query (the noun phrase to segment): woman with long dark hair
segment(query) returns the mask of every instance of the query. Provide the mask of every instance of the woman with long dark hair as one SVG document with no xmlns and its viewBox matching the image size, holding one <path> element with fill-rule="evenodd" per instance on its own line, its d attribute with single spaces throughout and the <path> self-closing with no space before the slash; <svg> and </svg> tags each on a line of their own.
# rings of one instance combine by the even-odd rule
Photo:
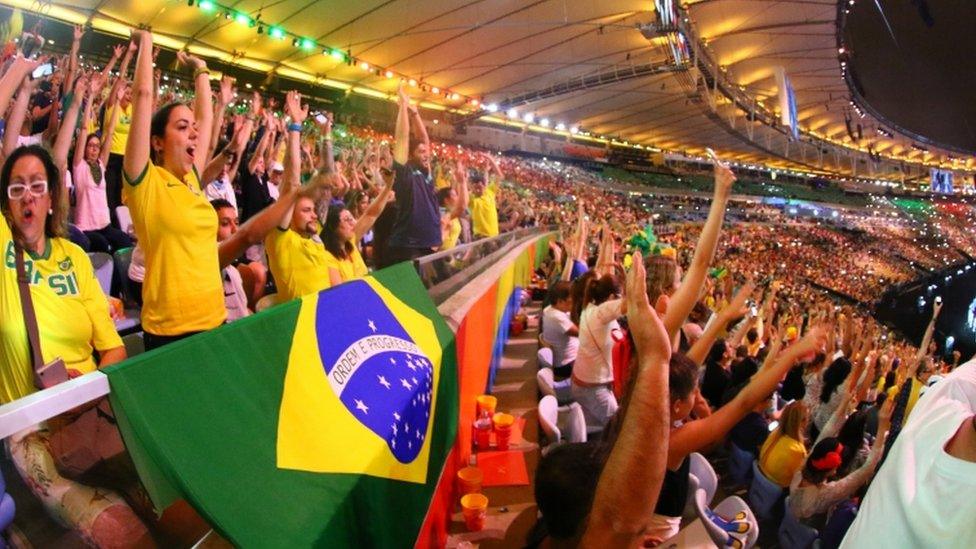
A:
<svg viewBox="0 0 976 549">
<path fill-rule="evenodd" d="M 326 263 L 329 273 L 330 285 L 334 286 L 350 280 L 361 278 L 369 273 L 361 255 L 358 244 L 366 233 L 370 230 L 390 198 L 393 185 L 385 184 L 378 195 L 358 219 L 343 204 L 334 204 L 329 207 L 321 233 L 321 239 L 326 251 Z M 373 175 L 373 182 L 379 184 L 383 181 L 377 165 Z"/>
</svg>

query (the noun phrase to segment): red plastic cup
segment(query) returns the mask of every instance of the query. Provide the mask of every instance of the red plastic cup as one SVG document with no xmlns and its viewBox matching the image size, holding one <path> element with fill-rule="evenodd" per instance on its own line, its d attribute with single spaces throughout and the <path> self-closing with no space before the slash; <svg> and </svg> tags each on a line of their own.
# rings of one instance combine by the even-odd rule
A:
<svg viewBox="0 0 976 549">
<path fill-rule="evenodd" d="M 487 516 L 487 510 L 488 498 L 482 494 L 478 493 L 474 493 L 461 496 L 461 503 L 462 511 L 466 527 L 470 531 L 480 531 L 484 528 Z"/>
<path fill-rule="evenodd" d="M 485 422 L 479 421 L 475 422 L 474 429 L 474 439 L 476 448 L 483 451 L 489 449 L 490 443 L 490 438 L 492 431 L 492 425 L 490 421 L 483 421 Z"/>
<path fill-rule="evenodd" d="M 496 446 L 498 450 L 508 450 L 510 441 L 512 428 L 515 419 L 512 415 L 504 413 L 496 413 L 493 417 L 493 423 L 496 440 Z"/>
</svg>

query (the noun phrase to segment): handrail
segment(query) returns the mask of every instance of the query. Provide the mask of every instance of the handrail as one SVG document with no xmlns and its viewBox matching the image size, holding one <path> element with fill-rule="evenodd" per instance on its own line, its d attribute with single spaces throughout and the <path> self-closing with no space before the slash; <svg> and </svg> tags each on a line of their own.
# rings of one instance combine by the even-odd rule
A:
<svg viewBox="0 0 976 549">
<path fill-rule="evenodd" d="M 548 227 L 530 227 L 504 233 L 494 238 L 485 239 L 459 246 L 453 249 L 428 255 L 414 260 L 414 265 L 427 287 L 435 304 L 439 305 L 466 283 L 488 269 L 502 257 L 530 239 L 539 238 L 550 232 Z M 0 440 L 74 408 L 108 395 L 110 390 L 108 379 L 104 373 L 96 370 L 53 387 L 36 392 L 12 402 L 0 405 Z M 439 265 L 453 259 L 458 254 L 465 256 L 466 260 L 460 269 L 438 273 Z M 442 277 L 424 277 L 430 273 L 450 276 Z"/>
</svg>

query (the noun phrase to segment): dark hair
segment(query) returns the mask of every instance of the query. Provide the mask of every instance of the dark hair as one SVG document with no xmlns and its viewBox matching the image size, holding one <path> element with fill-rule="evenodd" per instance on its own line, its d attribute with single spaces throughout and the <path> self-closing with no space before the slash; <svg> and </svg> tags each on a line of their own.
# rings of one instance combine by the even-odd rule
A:
<svg viewBox="0 0 976 549">
<path fill-rule="evenodd" d="M 823 374 L 823 387 L 820 397 L 821 403 L 828 403 L 837 387 L 841 385 L 850 373 L 852 367 L 850 361 L 845 357 L 839 357 L 830 364 Z"/>
<path fill-rule="evenodd" d="M 840 430 L 837 437 L 840 442 L 844 445 L 844 449 L 842 453 L 842 463 L 839 470 L 846 470 L 864 444 L 865 430 L 867 418 L 867 410 L 862 410 L 854 413 L 849 416 Z"/>
<path fill-rule="evenodd" d="M 747 383 L 758 371 L 758 365 L 756 361 L 750 357 L 747 357 L 733 365 L 731 368 L 731 375 L 729 383 L 731 385 L 738 385 Z"/>
<path fill-rule="evenodd" d="M 210 201 L 211 206 L 213 207 L 215 211 L 225 208 L 235 208 L 228 200 L 222 198 L 218 198 Z"/>
<path fill-rule="evenodd" d="M 44 167 L 48 183 L 48 191 L 51 203 L 52 214 L 48 215 L 45 222 L 44 235 L 49 238 L 67 236 L 68 201 L 60 171 L 54 162 L 49 152 L 40 145 L 30 145 L 16 148 L 6 159 L 0 172 L 0 212 L 9 217 L 10 205 L 6 190 L 9 186 L 13 167 L 20 158 L 28 156 L 33 156 L 39 159 Z M 12 231 L 19 236 L 19 230 L 14 224 L 10 223 Z"/>
<path fill-rule="evenodd" d="M 436 194 L 438 203 L 441 206 L 445 206 L 446 201 L 450 196 L 452 189 L 451 187 L 445 187 L 438 190 Z"/>
<path fill-rule="evenodd" d="M 603 467 L 602 455 L 597 444 L 591 442 L 562 444 L 554 447 L 540 459 L 536 472 L 534 493 L 542 521 L 551 537 L 555 539 L 571 539 L 580 535 L 589 515 L 600 474 Z"/>
<path fill-rule="evenodd" d="M 589 280 L 593 279 L 596 275 L 595 271 L 589 270 L 574 280 L 572 282 L 571 293 L 573 300 L 573 307 L 571 313 L 571 320 L 578 325 L 579 324 L 581 312 L 584 305 L 584 293 Z"/>
<path fill-rule="evenodd" d="M 669 362 L 669 392 L 671 402 L 686 398 L 694 391 L 698 384 L 699 370 L 698 365 L 684 354 L 679 352 L 672 355 Z"/>
<path fill-rule="evenodd" d="M 150 137 L 158 137 L 163 138 L 172 112 L 177 106 L 186 106 L 183 103 L 175 102 L 166 105 L 157 110 L 154 114 L 151 120 Z M 154 164 L 158 164 L 159 160 L 156 156 L 156 152 L 150 145 L 150 158 Z"/>
<path fill-rule="evenodd" d="M 892 370 L 887 373 L 885 377 L 885 382 L 883 388 L 885 392 L 897 383 L 897 376 L 896 371 Z"/>
<path fill-rule="evenodd" d="M 828 454 L 836 450 L 839 440 L 833 437 L 829 437 L 823 439 L 816 444 L 809 454 L 802 470 L 802 475 L 805 480 L 814 484 L 818 484 L 826 480 L 830 472 L 829 470 L 821 470 L 814 468 L 813 462 L 822 459 Z"/>
<path fill-rule="evenodd" d="M 321 233 L 321 237 L 325 248 L 334 256 L 339 259 L 347 259 L 352 253 L 355 245 L 349 241 L 343 241 L 338 232 L 338 227 L 340 223 L 341 213 L 348 210 L 344 205 L 333 204 L 329 207 Z"/>
<path fill-rule="evenodd" d="M 705 364 L 711 363 L 718 364 L 724 357 L 726 350 L 726 343 L 724 339 L 718 339 L 713 343 L 705 360 Z"/>
<path fill-rule="evenodd" d="M 558 281 L 549 289 L 550 297 L 550 303 L 554 304 L 557 302 L 571 297 L 571 290 L 572 284 L 567 281 Z"/>
<path fill-rule="evenodd" d="M 599 278 L 594 277 L 589 279 L 584 287 L 583 296 L 583 308 L 592 303 L 599 305 L 619 294 L 621 290 L 618 280 L 613 275 L 605 275 Z"/>
<path fill-rule="evenodd" d="M 747 331 L 746 338 L 750 344 L 754 344 L 758 338 L 758 332 L 755 328 L 751 328 Z"/>
</svg>

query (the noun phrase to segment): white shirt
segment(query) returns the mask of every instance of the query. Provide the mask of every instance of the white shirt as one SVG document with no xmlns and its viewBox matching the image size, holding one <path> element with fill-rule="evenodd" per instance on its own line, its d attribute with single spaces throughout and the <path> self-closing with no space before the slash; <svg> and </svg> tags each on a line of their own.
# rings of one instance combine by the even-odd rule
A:
<svg viewBox="0 0 976 549">
<path fill-rule="evenodd" d="M 576 360 L 579 343 L 578 337 L 568 335 L 567 331 L 575 327 L 568 312 L 562 311 L 551 305 L 543 310 L 543 338 L 552 345 L 553 357 L 553 365 L 557 367 L 568 364 Z"/>
<path fill-rule="evenodd" d="M 947 455 L 944 447 L 964 422 L 976 412 L 976 360 L 970 360 L 934 386 L 930 387 L 917 403 L 870 487 L 855 520 L 841 544 L 841 548 L 882 547 L 894 548 L 909 547 L 970 548 L 976 543 L 976 464 Z"/>
<path fill-rule="evenodd" d="M 206 198 L 210 201 L 217 199 L 222 199 L 226 200 L 233 206 L 236 211 L 237 208 L 236 195 L 230 181 L 226 178 L 218 178 L 207 185 L 204 190 Z"/>
<path fill-rule="evenodd" d="M 277 201 L 280 195 L 280 190 L 278 185 L 273 183 L 269 179 L 266 184 L 268 189 L 269 195 L 273 200 Z"/>
<path fill-rule="evenodd" d="M 614 345 L 613 331 L 620 329 L 616 319 L 621 316 L 621 299 L 613 299 L 598 305 L 588 305 L 582 312 L 580 316 L 579 337 L 579 346 L 576 363 L 573 368 L 573 375 L 583 382 L 594 384 L 613 382 L 612 353 Z"/>
<path fill-rule="evenodd" d="M 244 290 L 241 276 L 236 266 L 230 265 L 223 269 L 222 276 L 225 301 L 225 307 L 227 311 L 227 315 L 226 322 L 231 322 L 251 314 L 247 307 L 247 298 Z"/>
</svg>

